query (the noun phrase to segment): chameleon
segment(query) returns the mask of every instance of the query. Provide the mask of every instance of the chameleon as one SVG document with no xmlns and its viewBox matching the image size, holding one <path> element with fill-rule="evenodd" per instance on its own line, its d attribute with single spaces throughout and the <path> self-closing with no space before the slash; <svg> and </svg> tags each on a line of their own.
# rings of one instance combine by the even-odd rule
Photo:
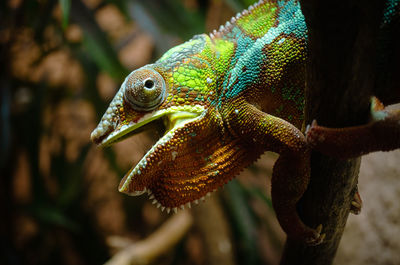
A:
<svg viewBox="0 0 400 265">
<path fill-rule="evenodd" d="M 308 51 L 307 46 L 307 27 L 298 1 L 292 0 L 282 1 L 262 0 L 234 16 L 224 25 L 208 34 L 197 35 L 184 43 L 172 48 L 156 61 L 131 72 L 124 81 L 91 136 L 91 140 L 99 146 L 106 147 L 158 122 L 163 122 L 166 131 L 137 164 L 128 171 L 119 184 L 118 191 L 134 196 L 146 193 L 157 207 L 168 212 L 189 207 L 233 179 L 238 173 L 258 159 L 266 150 L 280 154 L 273 167 L 271 195 L 273 205 L 278 221 L 289 237 L 314 245 L 321 243 L 324 237 L 321 226 L 311 228 L 304 224 L 296 210 L 296 205 L 306 189 L 310 178 L 310 154 L 312 147 L 324 151 L 323 139 L 333 143 L 336 136 L 328 137 L 332 130 L 313 123 L 305 136 L 304 131 L 304 104 L 305 68 Z M 399 140 L 400 114 L 393 114 L 375 107 L 379 121 L 370 124 L 391 124 Z M 399 1 L 390 1 L 388 20 L 399 13 Z M 369 128 L 359 128 L 358 134 Z"/>
</svg>

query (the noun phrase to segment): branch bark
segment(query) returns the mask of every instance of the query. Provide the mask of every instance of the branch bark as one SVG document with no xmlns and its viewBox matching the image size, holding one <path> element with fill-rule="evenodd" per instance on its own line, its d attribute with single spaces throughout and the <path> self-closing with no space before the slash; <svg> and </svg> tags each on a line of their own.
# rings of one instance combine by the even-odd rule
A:
<svg viewBox="0 0 400 265">
<path fill-rule="evenodd" d="M 313 119 L 317 120 L 320 125 L 331 127 L 343 127 L 357 125 L 366 123 L 368 119 L 370 99 L 375 81 L 376 44 L 378 29 L 383 7 L 382 1 L 359 1 L 355 0 L 345 1 L 334 1 L 302 0 L 301 5 L 309 32 L 309 57 L 306 70 L 306 124 L 310 124 Z M 323 224 L 323 233 L 327 233 L 324 243 L 315 247 L 310 247 L 290 239 L 286 242 L 281 264 L 331 264 L 333 260 L 344 229 L 357 183 L 360 159 L 344 160 L 338 160 L 313 152 L 311 163 L 312 170 L 310 183 L 307 191 L 299 204 L 299 211 L 305 223 L 312 227 Z"/>
</svg>

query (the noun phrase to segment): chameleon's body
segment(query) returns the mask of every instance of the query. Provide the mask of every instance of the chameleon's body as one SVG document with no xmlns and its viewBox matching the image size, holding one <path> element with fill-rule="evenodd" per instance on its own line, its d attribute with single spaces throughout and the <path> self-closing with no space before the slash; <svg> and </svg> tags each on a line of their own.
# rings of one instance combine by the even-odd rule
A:
<svg viewBox="0 0 400 265">
<path fill-rule="evenodd" d="M 304 225 L 297 215 L 295 206 L 307 187 L 310 172 L 309 165 L 309 149 L 301 129 L 303 125 L 305 63 L 307 55 L 307 29 L 298 1 L 261 1 L 235 17 L 223 27 L 209 35 L 198 35 L 191 40 L 170 50 L 156 62 L 132 72 L 126 79 L 97 128 L 92 132 L 92 139 L 96 144 L 109 145 L 155 119 L 163 118 L 167 128 L 165 134 L 142 159 L 139 163 L 128 172 L 121 182 L 119 190 L 131 195 L 138 195 L 147 191 L 163 210 L 182 208 L 201 198 L 225 184 L 267 150 L 277 152 L 280 156 L 275 165 L 272 180 L 272 192 L 273 204 L 282 227 L 289 235 L 315 243 L 321 240 L 319 232 Z"/>
</svg>

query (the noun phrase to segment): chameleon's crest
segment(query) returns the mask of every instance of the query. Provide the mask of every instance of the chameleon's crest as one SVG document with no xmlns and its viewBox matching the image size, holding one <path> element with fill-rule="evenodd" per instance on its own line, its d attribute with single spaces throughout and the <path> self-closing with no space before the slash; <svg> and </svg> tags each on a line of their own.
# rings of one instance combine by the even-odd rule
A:
<svg viewBox="0 0 400 265">
<path fill-rule="evenodd" d="M 239 23 L 240 23 L 240 20 L 249 20 L 248 16 L 252 12 L 257 14 L 259 13 L 263 13 L 267 15 L 270 14 L 276 10 L 274 9 L 271 10 L 272 5 L 270 6 L 272 2 L 271 0 L 270 2 L 264 1 L 260 1 L 250 6 L 249 5 L 248 9 L 244 10 L 243 11 L 238 13 L 234 16 L 230 19 L 232 20 L 226 22 L 225 25 L 221 25 L 218 30 L 213 30 L 211 34 L 210 35 L 211 38 L 221 38 L 230 33 L 231 33 L 235 26 Z M 271 21 L 272 20 L 262 19 L 263 23 Z M 267 31 L 269 28 L 264 27 L 263 31 Z M 256 21 L 252 20 L 250 24 L 254 24 Z"/>
</svg>

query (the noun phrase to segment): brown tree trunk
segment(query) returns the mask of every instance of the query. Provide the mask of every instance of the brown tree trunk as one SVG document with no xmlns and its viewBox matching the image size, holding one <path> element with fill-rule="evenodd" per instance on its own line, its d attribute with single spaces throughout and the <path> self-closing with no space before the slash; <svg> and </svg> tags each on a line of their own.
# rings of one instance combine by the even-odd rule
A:
<svg viewBox="0 0 400 265">
<path fill-rule="evenodd" d="M 346 1 L 334 1 L 302 0 L 301 6 L 309 32 L 309 57 L 306 76 L 306 121 L 309 125 L 315 118 L 320 125 L 331 127 L 344 127 L 366 123 L 368 119 L 370 100 L 375 80 L 375 68 L 376 42 L 378 29 L 383 7 L 382 1 L 358 1 L 354 0 Z M 310 185 L 302 200 L 299 204 L 299 211 L 305 223 L 312 227 L 322 224 L 326 238 L 320 246 L 311 247 L 289 239 L 286 243 L 281 264 L 316 264 L 320 265 L 332 263 L 344 229 L 357 183 L 360 159 L 340 160 L 324 156 L 315 152 L 312 156 L 311 165 L 312 169 Z"/>
</svg>

